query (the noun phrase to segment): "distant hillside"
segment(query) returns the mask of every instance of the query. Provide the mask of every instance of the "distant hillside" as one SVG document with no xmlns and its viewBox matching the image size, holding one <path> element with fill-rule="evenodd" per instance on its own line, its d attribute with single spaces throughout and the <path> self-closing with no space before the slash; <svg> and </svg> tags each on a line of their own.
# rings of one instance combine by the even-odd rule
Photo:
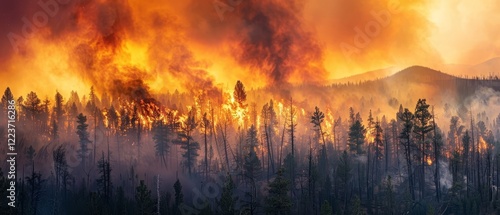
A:
<svg viewBox="0 0 500 215">
<path fill-rule="evenodd" d="M 469 68 L 470 73 L 468 73 L 468 74 L 481 77 L 500 76 L 500 57 L 496 57 L 482 63 L 473 66 Z"/>
<path fill-rule="evenodd" d="M 405 82 L 413 82 L 428 83 L 444 81 L 449 81 L 457 78 L 456 77 L 433 69 L 421 66 L 411 66 L 389 77 L 388 77 L 386 81 Z"/>
<path fill-rule="evenodd" d="M 472 78 L 477 77 L 483 78 L 484 77 L 496 77 L 494 76 L 500 77 L 500 57 L 495 57 L 484 62 L 474 65 L 451 64 L 441 66 L 441 70 L 446 73 L 462 77 Z"/>
<path fill-rule="evenodd" d="M 379 69 L 370 71 L 355 75 L 339 79 L 337 79 L 329 81 L 331 83 L 337 84 L 352 83 L 356 83 L 385 78 L 393 74 L 398 71 L 393 67 L 389 67 L 387 68 Z"/>
<path fill-rule="evenodd" d="M 373 80 L 358 82 L 340 83 L 328 85 L 307 84 L 282 87 L 270 87 L 250 92 L 248 94 L 261 101 L 267 101 L 272 98 L 276 98 L 280 101 L 286 103 L 293 96 L 294 103 L 305 110 L 313 110 L 315 105 L 320 105 L 324 107 L 331 108 L 333 112 L 346 112 L 351 107 L 360 112 L 366 116 L 371 109 L 375 115 L 382 113 L 390 113 L 398 110 L 400 103 L 405 107 L 413 108 L 417 100 L 421 98 L 427 99 L 428 103 L 440 108 L 437 110 L 443 114 L 444 108 L 452 106 L 455 112 L 460 111 L 460 115 L 466 117 L 471 96 L 476 95 L 482 88 L 487 87 L 500 92 L 500 80 L 490 79 L 469 79 L 453 76 L 437 70 L 421 66 L 411 66 L 384 78 Z M 453 112 L 447 112 L 448 115 Z"/>
</svg>

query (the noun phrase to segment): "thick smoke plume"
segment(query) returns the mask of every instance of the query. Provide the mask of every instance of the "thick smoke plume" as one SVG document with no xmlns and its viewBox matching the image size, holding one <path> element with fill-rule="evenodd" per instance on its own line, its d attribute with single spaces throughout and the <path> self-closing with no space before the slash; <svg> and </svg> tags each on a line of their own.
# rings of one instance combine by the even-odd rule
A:
<svg viewBox="0 0 500 215">
<path fill-rule="evenodd" d="M 301 8 L 303 6 L 296 1 L 287 2 L 276 0 L 270 1 L 245 1 L 241 6 L 241 10 L 237 12 L 241 17 L 243 26 L 239 31 L 242 36 L 242 40 L 236 47 L 238 61 L 254 70 L 264 74 L 268 77 L 271 83 L 282 83 L 288 81 L 293 77 L 300 77 L 300 80 L 316 81 L 323 80 L 326 72 L 322 65 L 323 55 L 322 51 L 316 39 L 311 32 L 307 31 L 305 27 L 302 23 L 302 13 Z"/>
<path fill-rule="evenodd" d="M 2 66 L 0 78 L 14 80 L 9 86 L 15 91 L 24 94 L 32 90 L 48 95 L 47 86 L 52 86 L 66 95 L 75 88 L 80 91 L 93 85 L 99 90 L 107 90 L 116 79 L 125 82 L 140 78 L 150 91 L 161 92 L 178 89 L 185 91 L 199 91 L 192 88 L 206 88 L 209 94 L 219 93 L 217 83 L 230 84 L 241 79 L 250 87 L 272 86 L 288 83 L 318 82 L 394 65 L 402 67 L 418 64 L 432 67 L 444 60 L 462 59 L 466 56 L 482 56 L 476 63 L 498 54 L 498 43 L 491 40 L 498 32 L 496 15 L 485 16 L 499 7 L 497 3 L 478 5 L 467 0 L 453 1 L 454 7 L 447 3 L 434 3 L 426 1 L 393 0 L 375 1 L 323 0 L 217 1 L 219 6 L 224 5 L 222 15 L 218 12 L 213 1 L 185 1 L 181 2 L 105 0 L 101 1 L 75 0 L 53 0 L 31 1 L 22 0 L 18 1 L 1 1 L 0 6 L 0 62 Z M 458 13 L 467 19 L 451 20 L 442 18 L 439 14 Z M 354 53 L 347 55 L 340 44 L 347 44 L 353 47 Z M 451 50 L 458 45 L 467 47 L 463 55 Z M 460 34 L 463 24 L 470 26 L 481 26 Z M 355 38 L 368 37 L 362 46 L 355 45 Z M 460 9 L 465 6 L 472 9 L 467 13 Z M 455 39 L 450 39 L 448 35 L 460 35 Z M 34 83 L 29 87 L 20 81 Z M 34 72 L 38 74 L 36 78 L 28 76 Z M 1 88 L 5 88 L 8 84 L 2 83 Z"/>
</svg>

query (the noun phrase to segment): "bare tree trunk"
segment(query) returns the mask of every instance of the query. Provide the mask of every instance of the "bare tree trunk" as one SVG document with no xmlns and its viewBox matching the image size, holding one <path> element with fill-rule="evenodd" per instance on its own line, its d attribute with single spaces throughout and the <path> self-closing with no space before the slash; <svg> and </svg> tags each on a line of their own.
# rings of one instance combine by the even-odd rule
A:
<svg viewBox="0 0 500 215">
<path fill-rule="evenodd" d="M 205 154 L 205 176 L 207 180 L 208 178 L 208 153 L 207 136 L 207 126 L 209 125 L 204 125 L 204 138 Z"/>
</svg>

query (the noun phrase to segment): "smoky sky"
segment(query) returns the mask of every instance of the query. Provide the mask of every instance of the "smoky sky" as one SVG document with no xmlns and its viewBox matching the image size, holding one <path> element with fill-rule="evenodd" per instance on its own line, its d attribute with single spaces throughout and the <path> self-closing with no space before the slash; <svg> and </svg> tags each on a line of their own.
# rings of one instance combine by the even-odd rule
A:
<svg viewBox="0 0 500 215">
<path fill-rule="evenodd" d="M 215 87 L 218 83 L 246 79 L 247 85 L 277 85 L 293 82 L 320 82 L 330 77 L 351 75 L 362 69 L 375 69 L 395 64 L 410 66 L 416 64 L 430 66 L 439 64 L 453 56 L 480 56 L 486 58 L 497 53 L 498 41 L 491 40 L 497 33 L 495 21 L 487 21 L 490 14 L 484 14 L 484 18 L 469 18 L 489 5 L 475 6 L 469 12 L 460 7 L 468 0 L 452 1 L 440 4 L 427 1 L 392 0 L 376 1 L 348 0 L 295 0 L 211 1 L 207 0 L 174 2 L 169 0 L 136 1 L 114 0 L 93 1 L 87 0 L 47 0 L 35 1 L 0 1 L 0 63 L 3 67 L 0 76 L 5 79 L 14 74 L 28 74 L 35 70 L 52 80 L 57 80 L 58 73 L 65 72 L 81 78 L 88 85 L 95 85 L 98 90 L 107 90 L 116 81 L 126 82 L 141 79 L 145 85 L 155 84 L 152 88 L 164 90 L 175 88 L 191 89 L 202 86 L 217 94 Z M 375 34 L 369 36 L 369 42 L 362 47 L 356 46 L 354 41 L 360 30 L 365 35 L 369 25 L 378 22 L 379 27 Z M 27 68 L 24 64 L 39 55 L 59 61 L 60 68 L 51 68 L 31 62 L 31 67 Z M 469 22 L 488 24 L 488 28 L 481 28 L 474 33 L 460 30 L 460 24 Z M 453 11 L 465 18 L 453 20 L 439 17 L 440 11 L 455 5 Z M 28 39 L 23 33 L 28 22 L 32 25 L 44 21 Z M 454 29 L 462 33 L 456 38 L 441 43 L 443 36 L 435 36 L 439 33 L 453 34 Z M 467 48 L 464 54 L 455 54 L 461 50 L 450 50 L 453 42 L 465 44 Z M 341 44 L 348 44 L 356 49 L 354 54 L 346 56 Z M 375 14 L 390 14 L 388 23 L 380 23 Z M 8 36 L 14 34 L 22 37 L 14 47 L 11 43 Z M 57 53 L 45 53 L 48 46 L 62 47 Z M 487 55 L 473 52 L 484 53 L 485 44 L 491 44 Z M 44 13 L 48 20 L 41 19 L 39 13 Z M 19 84 L 14 80 L 14 88 Z"/>
</svg>

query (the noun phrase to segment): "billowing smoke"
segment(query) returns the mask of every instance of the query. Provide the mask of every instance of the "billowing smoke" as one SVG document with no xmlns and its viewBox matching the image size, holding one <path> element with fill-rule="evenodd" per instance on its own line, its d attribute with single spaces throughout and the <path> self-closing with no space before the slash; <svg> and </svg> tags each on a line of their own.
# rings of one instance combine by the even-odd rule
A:
<svg viewBox="0 0 500 215">
<path fill-rule="evenodd" d="M 28 2 L 22 2 L 26 8 L 33 8 L 29 10 L 18 11 L 11 19 L 26 22 L 28 27 L 24 27 L 22 22 L 8 30 L 10 44 L 5 44 L 6 48 L 13 50 L 5 56 L 14 56 L 14 60 L 2 58 L 18 69 L 16 73 L 22 73 L 35 67 L 41 68 L 39 79 L 49 79 L 61 92 L 61 87 L 57 85 L 63 81 L 60 72 L 70 76 L 73 82 L 84 81 L 89 89 L 92 84 L 99 93 L 110 93 L 114 98 L 151 99 L 151 91 L 160 92 L 172 91 L 177 88 L 189 91 L 202 91 L 211 95 L 220 94 L 214 82 L 214 78 L 206 71 L 208 63 L 197 59 L 181 32 L 181 28 L 173 16 L 159 9 L 139 13 L 132 9 L 138 7 L 137 3 L 117 0 L 95 2 L 91 1 L 66 1 L 46 0 L 39 4 Z M 56 51 L 46 55 L 50 47 L 54 47 Z M 42 65 L 52 60 L 57 62 L 52 65 Z M 44 63 L 33 62 L 35 57 Z M 20 63 L 24 67 L 17 67 Z"/>
<path fill-rule="evenodd" d="M 449 189 L 452 187 L 453 183 L 453 178 L 451 173 L 449 169 L 449 163 L 447 162 L 441 161 L 439 162 L 440 168 L 440 185 L 445 188 L 448 189 Z"/>
<path fill-rule="evenodd" d="M 465 107 L 469 108 L 470 111 L 474 114 L 480 114 L 484 113 L 487 116 L 493 117 L 499 115 L 500 111 L 500 92 L 496 91 L 491 88 L 481 87 L 476 90 L 476 92 L 465 100 Z M 487 120 L 485 119 L 475 119 L 478 120 Z M 494 119 L 489 119 L 492 120 Z"/>
<path fill-rule="evenodd" d="M 322 0 L 218 1 L 186 1 L 178 2 L 122 0 L 89 1 L 85 0 L 53 0 L 31 1 L 0 1 L 0 36 L 0 61 L 3 67 L 0 73 L 0 78 L 15 81 L 8 84 L 16 91 L 45 91 L 47 84 L 67 94 L 77 86 L 78 90 L 94 85 L 100 90 L 111 87 L 114 80 L 130 81 L 137 75 L 124 74 L 127 70 L 140 71 L 140 78 L 152 91 L 161 92 L 177 89 L 189 91 L 196 87 L 206 87 L 211 95 L 220 91 L 215 86 L 220 83 L 231 84 L 238 80 L 244 80 L 245 85 L 252 87 L 273 86 L 288 83 L 318 82 L 394 65 L 404 67 L 417 64 L 433 67 L 444 59 L 455 59 L 487 49 L 487 55 L 475 55 L 484 58 L 498 55 L 498 42 L 492 41 L 497 32 L 495 15 L 489 15 L 499 7 L 497 3 L 477 5 L 467 14 L 458 9 L 451 9 L 450 3 L 433 3 L 428 1 L 390 0 L 379 1 L 341 0 L 326 1 Z M 474 17 L 471 21 L 440 19 L 439 12 L 457 12 L 466 17 Z M 458 45 L 468 47 L 465 54 L 450 50 Z M 468 0 L 452 1 L 457 7 L 470 6 Z M 475 31 L 459 27 L 466 22 L 468 26 L 483 26 Z M 33 83 L 30 90 L 19 79 Z M 41 75 L 35 78 L 27 77 L 34 71 Z M 462 29 L 467 32 L 454 34 Z M 458 35 L 456 39 L 448 35 Z"/>
<path fill-rule="evenodd" d="M 271 1 L 246 1 L 240 6 L 241 10 L 237 11 L 242 20 L 242 27 L 238 32 L 242 37 L 241 41 L 235 49 L 238 61 L 256 71 L 262 73 L 267 76 L 271 83 L 282 83 L 290 80 L 292 76 L 301 77 L 300 80 L 317 81 L 324 80 L 325 75 L 325 71 L 322 64 L 323 56 L 322 50 L 313 34 L 305 29 L 302 22 L 302 5 L 295 1 L 286 1 L 273 0 Z"/>
</svg>

